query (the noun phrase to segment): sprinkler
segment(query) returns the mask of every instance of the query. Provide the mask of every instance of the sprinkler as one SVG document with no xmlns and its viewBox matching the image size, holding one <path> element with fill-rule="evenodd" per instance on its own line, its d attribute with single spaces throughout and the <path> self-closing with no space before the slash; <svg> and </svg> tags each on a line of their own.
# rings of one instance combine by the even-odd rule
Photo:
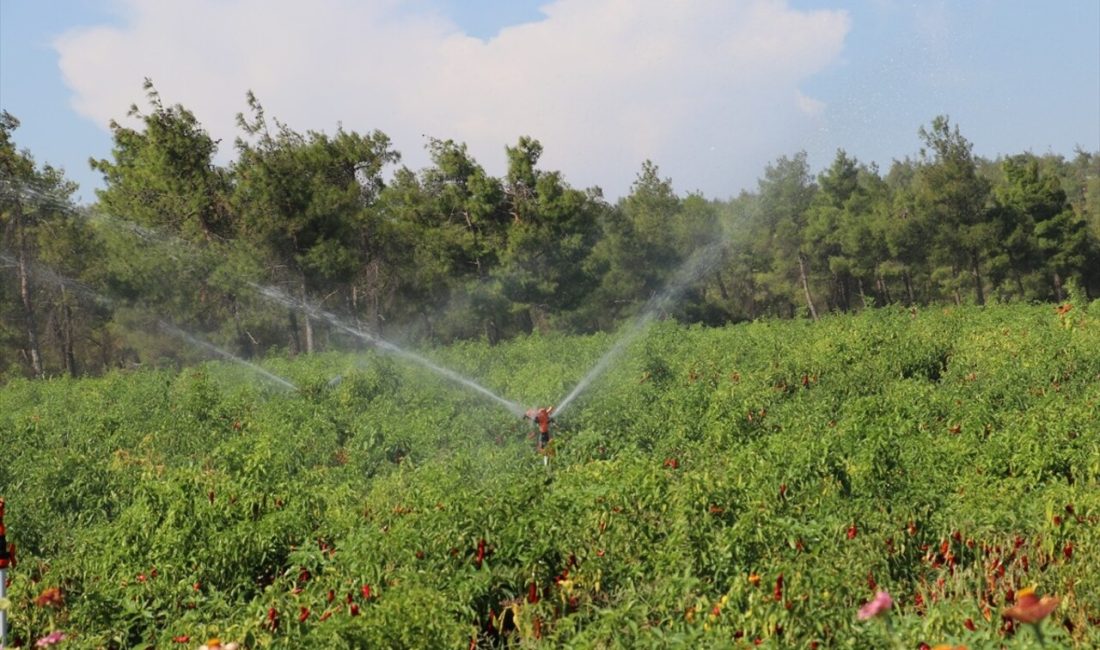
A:
<svg viewBox="0 0 1100 650">
<path fill-rule="evenodd" d="M 543 455 L 544 465 L 548 464 L 548 447 L 551 439 L 550 432 L 550 421 L 553 416 L 554 406 L 547 407 L 534 407 L 527 410 L 524 415 L 524 419 L 529 419 L 538 425 L 539 430 L 536 447 L 537 451 Z"/>
<path fill-rule="evenodd" d="M 7 569 L 14 564 L 14 545 L 9 545 L 6 539 L 6 532 L 4 522 L 4 514 L 5 504 L 3 498 L 0 498 L 0 603 L 6 602 Z M 0 609 L 0 648 L 6 647 L 7 641 L 7 607 L 3 605 Z"/>
</svg>

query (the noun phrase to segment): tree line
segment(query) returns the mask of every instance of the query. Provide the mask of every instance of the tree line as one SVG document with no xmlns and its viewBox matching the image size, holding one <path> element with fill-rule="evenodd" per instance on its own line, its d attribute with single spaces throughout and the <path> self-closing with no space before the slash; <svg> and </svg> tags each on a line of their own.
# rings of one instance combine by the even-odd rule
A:
<svg viewBox="0 0 1100 650">
<path fill-rule="evenodd" d="M 878 306 L 1000 301 L 1064 301 L 1071 290 L 1086 300 L 1100 296 L 1100 152 L 1077 150 L 1073 156 L 1024 153 L 991 160 L 981 158 L 945 115 L 919 130 L 923 146 L 916 156 L 895 160 L 885 172 L 839 150 L 830 167 L 814 175 L 803 152 L 769 163 L 755 189 L 724 201 L 677 192 L 652 161 L 644 162 L 628 195 L 609 202 L 599 188 L 574 189 L 560 172 L 540 168 L 541 144 L 528 136 L 507 147 L 507 171 L 500 179 L 487 173 L 458 141 L 429 139 L 430 167 L 416 171 L 400 164 L 400 156 L 384 132 L 299 132 L 266 114 L 251 92 L 239 121 L 233 163 L 216 164 L 218 145 L 187 108 L 165 104 L 151 83 L 146 82 L 147 108 L 130 107 L 138 129 L 112 122 L 113 148 L 109 158 L 89 161 L 105 180 L 93 205 L 73 206 L 74 182 L 13 145 L 18 119 L 4 112 L 0 123 L 0 378 L 95 373 L 111 367 L 181 361 L 197 354 L 157 328 L 163 321 L 192 332 L 244 358 L 273 353 L 305 354 L 354 343 L 318 313 L 332 313 L 376 336 L 417 345 L 475 338 L 492 342 L 529 332 L 589 332 L 614 329 L 660 290 L 695 251 L 718 242 L 721 260 L 696 276 L 669 315 L 685 321 L 717 325 L 767 317 L 808 318 Z M 267 299 L 274 291 L 310 308 Z"/>
</svg>

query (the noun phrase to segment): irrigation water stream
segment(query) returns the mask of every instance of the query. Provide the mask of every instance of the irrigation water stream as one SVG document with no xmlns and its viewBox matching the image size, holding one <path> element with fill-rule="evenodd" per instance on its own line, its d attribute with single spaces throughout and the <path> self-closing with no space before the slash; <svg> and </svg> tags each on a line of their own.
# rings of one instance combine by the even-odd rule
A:
<svg viewBox="0 0 1100 650">
<path fill-rule="evenodd" d="M 638 336 L 644 332 L 649 323 L 663 311 L 669 308 L 682 294 L 688 285 L 712 269 L 720 262 L 723 249 L 722 242 L 717 242 L 699 249 L 688 259 L 666 283 L 664 288 L 647 302 L 639 313 L 621 332 L 614 343 L 555 408 L 554 417 L 560 417 L 570 404 L 586 390 Z"/>
<path fill-rule="evenodd" d="M 332 313 L 308 305 L 278 289 L 250 283 L 253 289 L 265 297 L 286 307 L 304 312 L 307 316 L 324 321 L 345 332 L 379 348 L 420 365 L 450 380 L 477 392 L 493 400 L 518 417 L 522 417 L 526 410 L 519 404 L 500 396 L 469 378 L 465 377 L 418 354 L 350 325 Z"/>
</svg>

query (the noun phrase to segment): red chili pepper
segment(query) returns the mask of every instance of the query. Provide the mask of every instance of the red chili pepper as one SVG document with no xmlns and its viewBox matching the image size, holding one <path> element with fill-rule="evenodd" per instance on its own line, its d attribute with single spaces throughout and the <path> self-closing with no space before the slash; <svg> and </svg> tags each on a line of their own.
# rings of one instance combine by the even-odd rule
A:
<svg viewBox="0 0 1100 650">
<path fill-rule="evenodd" d="M 310 617 L 310 612 L 309 608 L 305 607 L 300 607 L 300 612 L 298 618 L 299 622 L 304 622 Z"/>
<path fill-rule="evenodd" d="M 486 553 L 486 544 L 484 539 L 479 539 L 477 547 L 477 551 L 475 559 L 475 564 L 478 569 L 480 569 Z"/>
<path fill-rule="evenodd" d="M 529 584 L 528 591 L 527 602 L 532 604 L 539 603 L 539 597 L 537 591 L 537 585 L 533 582 Z"/>
<path fill-rule="evenodd" d="M 773 594 L 774 598 L 778 602 L 783 599 L 783 592 L 784 578 L 782 573 L 780 573 L 776 580 Z"/>
<path fill-rule="evenodd" d="M 361 588 L 361 592 L 362 596 L 365 600 L 369 600 L 371 598 L 372 594 L 371 586 L 368 584 L 364 584 Z"/>
</svg>

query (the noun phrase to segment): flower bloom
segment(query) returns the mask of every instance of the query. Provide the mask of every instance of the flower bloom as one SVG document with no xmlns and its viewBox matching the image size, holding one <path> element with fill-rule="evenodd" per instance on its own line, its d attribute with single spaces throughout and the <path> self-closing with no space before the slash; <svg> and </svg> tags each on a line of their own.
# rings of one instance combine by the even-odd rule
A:
<svg viewBox="0 0 1100 650">
<path fill-rule="evenodd" d="M 1033 588 L 1027 588 L 1019 591 L 1016 595 L 1015 605 L 1002 611 L 1004 616 L 1023 623 L 1036 624 L 1051 613 L 1061 601 L 1058 597 L 1050 596 L 1036 597 Z"/>
<path fill-rule="evenodd" d="M 888 592 L 884 591 L 879 591 L 873 599 L 860 608 L 857 615 L 859 620 L 867 620 L 877 616 L 889 610 L 892 605 L 892 599 Z"/>
<path fill-rule="evenodd" d="M 63 604 L 63 597 L 59 587 L 52 587 L 43 591 L 34 601 L 37 606 L 42 607 L 51 607 L 60 608 Z"/>
<path fill-rule="evenodd" d="M 62 632 L 56 630 L 36 641 L 36 647 L 47 647 L 55 645 L 64 640 L 67 636 Z"/>
</svg>

